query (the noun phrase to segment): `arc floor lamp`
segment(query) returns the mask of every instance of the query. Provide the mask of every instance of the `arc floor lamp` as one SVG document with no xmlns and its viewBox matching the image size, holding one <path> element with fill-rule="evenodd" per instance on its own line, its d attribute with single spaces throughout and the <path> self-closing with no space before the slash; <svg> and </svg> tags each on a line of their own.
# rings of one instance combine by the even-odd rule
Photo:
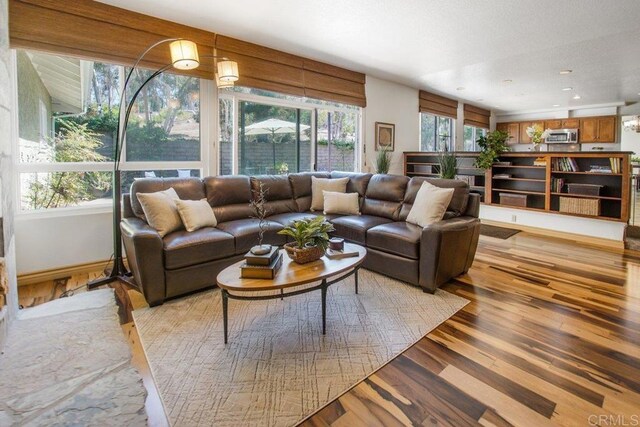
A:
<svg viewBox="0 0 640 427">
<path fill-rule="evenodd" d="M 120 163 L 122 151 L 126 142 L 126 133 L 131 112 L 138 96 L 146 85 L 159 75 L 171 68 L 179 70 L 189 70 L 196 69 L 200 64 L 200 57 L 196 43 L 192 41 L 180 38 L 167 38 L 154 43 L 144 50 L 126 75 L 119 103 L 119 120 L 116 132 L 116 140 L 114 146 L 114 161 L 112 183 L 112 193 L 113 221 L 112 225 L 113 245 L 113 254 L 110 273 L 105 277 L 91 281 L 86 285 L 90 289 L 119 280 L 130 283 L 130 274 L 124 264 L 122 250 L 120 225 L 121 219 L 122 197 L 120 169 Z M 157 69 L 134 91 L 131 98 L 127 103 L 127 91 L 131 78 L 143 59 L 150 51 L 159 46 L 169 42 L 171 62 Z M 233 87 L 239 76 L 237 63 L 221 56 L 217 63 L 217 71 L 215 77 L 218 88 Z M 206 55 L 201 58 L 219 58 L 215 55 Z"/>
</svg>

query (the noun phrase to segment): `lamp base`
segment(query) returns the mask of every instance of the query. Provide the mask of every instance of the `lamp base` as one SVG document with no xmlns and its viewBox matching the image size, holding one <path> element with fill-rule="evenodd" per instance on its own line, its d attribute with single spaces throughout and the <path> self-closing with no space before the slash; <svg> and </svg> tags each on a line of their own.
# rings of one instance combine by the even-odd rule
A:
<svg viewBox="0 0 640 427">
<path fill-rule="evenodd" d="M 103 277 L 92 280 L 87 283 L 87 289 L 91 290 L 104 285 L 118 281 L 123 282 L 133 287 L 138 288 L 133 278 L 132 273 L 128 272 L 121 259 L 114 261 L 110 269 L 109 268 L 105 269 L 106 277 Z"/>
</svg>

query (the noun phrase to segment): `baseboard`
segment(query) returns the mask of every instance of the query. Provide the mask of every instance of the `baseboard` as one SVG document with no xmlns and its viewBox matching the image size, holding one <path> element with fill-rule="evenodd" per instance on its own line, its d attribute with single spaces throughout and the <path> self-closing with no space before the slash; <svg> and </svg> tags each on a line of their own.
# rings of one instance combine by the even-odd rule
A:
<svg viewBox="0 0 640 427">
<path fill-rule="evenodd" d="M 483 219 L 480 221 L 484 224 L 519 230 L 534 234 L 550 237 L 554 237 L 578 242 L 589 245 L 619 250 L 624 250 L 624 242 L 615 240 L 582 235 L 574 233 L 564 232 L 529 226 L 515 223 L 510 223 Z"/>
<path fill-rule="evenodd" d="M 17 279 L 18 283 L 18 286 L 22 286 L 49 281 L 72 276 L 75 274 L 80 274 L 98 271 L 105 268 L 108 264 L 108 260 L 95 261 L 97 262 L 81 264 L 53 269 L 18 275 Z"/>
</svg>

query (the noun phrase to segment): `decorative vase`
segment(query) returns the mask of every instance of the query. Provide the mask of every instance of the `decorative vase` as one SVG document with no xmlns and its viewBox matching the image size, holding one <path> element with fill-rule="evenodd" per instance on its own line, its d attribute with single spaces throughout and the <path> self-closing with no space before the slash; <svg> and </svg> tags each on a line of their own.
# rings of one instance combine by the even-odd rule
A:
<svg viewBox="0 0 640 427">
<path fill-rule="evenodd" d="M 250 249 L 250 250 L 252 254 L 257 255 L 262 255 L 266 254 L 270 252 L 272 246 L 267 244 L 262 244 L 254 246 Z"/>
<path fill-rule="evenodd" d="M 539 152 L 540 150 L 541 152 L 541 144 L 539 143 L 534 143 L 534 146 L 533 151 Z"/>
<path fill-rule="evenodd" d="M 290 259 L 295 262 L 299 264 L 303 264 L 315 261 L 321 258 L 325 254 L 325 250 L 320 246 L 315 246 L 300 248 L 295 242 L 291 242 L 284 245 L 284 249 L 285 249 Z"/>
</svg>

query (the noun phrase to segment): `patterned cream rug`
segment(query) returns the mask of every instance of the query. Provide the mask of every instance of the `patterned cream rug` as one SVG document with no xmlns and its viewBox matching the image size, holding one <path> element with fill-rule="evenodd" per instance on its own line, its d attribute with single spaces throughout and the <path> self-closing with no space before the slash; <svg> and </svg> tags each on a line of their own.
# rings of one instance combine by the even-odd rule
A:
<svg viewBox="0 0 640 427">
<path fill-rule="evenodd" d="M 353 276 L 330 287 L 327 299 L 327 335 L 321 335 L 321 303 L 319 291 L 279 300 L 261 301 L 229 300 L 229 343 L 224 346 L 220 290 L 216 289 L 166 303 L 158 307 L 135 310 L 133 314 L 146 355 L 170 421 L 174 426 L 224 425 L 286 426 L 295 424 L 318 410 L 388 362 L 466 305 L 467 300 L 441 290 L 430 296 L 419 288 L 361 269 L 359 294 L 355 296 Z"/>
</svg>

